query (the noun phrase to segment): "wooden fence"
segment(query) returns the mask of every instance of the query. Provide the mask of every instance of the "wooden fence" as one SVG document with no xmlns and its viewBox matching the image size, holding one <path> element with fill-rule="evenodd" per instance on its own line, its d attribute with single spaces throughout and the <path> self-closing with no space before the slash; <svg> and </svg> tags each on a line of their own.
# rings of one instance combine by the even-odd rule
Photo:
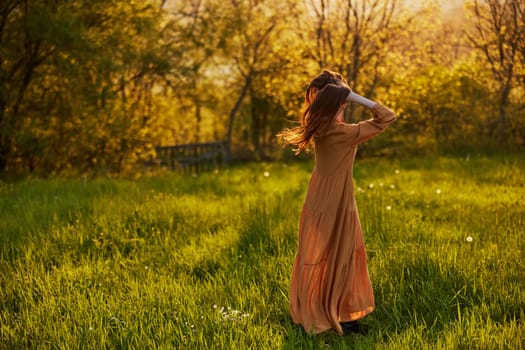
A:
<svg viewBox="0 0 525 350">
<path fill-rule="evenodd" d="M 162 167 L 166 167 L 172 170 L 179 170 L 197 171 L 213 169 L 228 161 L 227 154 L 227 141 L 221 141 L 219 142 L 200 143 L 188 144 L 184 144 L 172 146 L 160 146 L 156 147 L 156 159 L 152 159 L 149 163 L 151 165 L 157 165 Z"/>
</svg>

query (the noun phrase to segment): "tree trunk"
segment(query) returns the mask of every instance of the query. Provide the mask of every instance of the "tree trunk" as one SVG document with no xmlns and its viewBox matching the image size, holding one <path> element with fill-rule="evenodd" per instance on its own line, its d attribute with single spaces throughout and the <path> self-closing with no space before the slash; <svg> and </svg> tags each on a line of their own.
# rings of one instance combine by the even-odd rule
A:
<svg viewBox="0 0 525 350">
<path fill-rule="evenodd" d="M 230 113 L 227 133 L 226 148 L 226 161 L 228 164 L 231 160 L 231 146 L 233 127 L 236 114 L 251 84 L 252 72 L 250 71 L 245 78 L 243 86 L 235 104 Z"/>
<path fill-rule="evenodd" d="M 7 164 L 7 158 L 10 152 L 9 138 L 6 132 L 6 127 L 4 124 L 4 119 L 6 104 L 2 96 L 0 96 L 0 154 L 0 175 L 5 171 Z"/>
<path fill-rule="evenodd" d="M 202 118 L 201 113 L 201 106 L 199 101 L 196 101 L 196 108 L 195 113 L 196 121 L 195 138 L 195 142 L 198 143 L 201 141 L 201 122 Z"/>
<path fill-rule="evenodd" d="M 501 146 L 503 144 L 505 139 L 506 117 L 506 107 L 508 99 L 508 89 L 504 88 L 501 95 L 501 100 L 499 106 L 499 111 L 497 125 L 497 132 L 498 142 Z"/>
<path fill-rule="evenodd" d="M 512 66 L 507 72 L 507 76 L 505 82 L 501 82 L 502 85 L 500 89 L 501 93 L 500 98 L 498 118 L 497 125 L 497 132 L 498 142 L 501 146 L 504 143 L 506 134 L 506 111 L 509 100 L 510 91 L 512 86 L 513 71 Z"/>
<path fill-rule="evenodd" d="M 259 102 L 257 98 L 254 94 L 253 90 L 250 86 L 249 90 L 251 102 L 251 141 L 256 159 L 260 159 L 261 152 L 260 147 L 260 111 L 258 110 Z"/>
<path fill-rule="evenodd" d="M 360 66 L 361 56 L 361 40 L 360 35 L 356 33 L 353 38 L 353 52 L 352 63 L 348 63 L 346 67 L 347 71 L 347 79 L 349 79 L 350 88 L 354 89 L 357 87 L 358 81 L 359 72 L 361 68 Z M 346 121 L 350 123 L 354 122 L 355 116 L 355 108 L 351 107 L 348 111 L 347 115 L 345 115 Z"/>
<path fill-rule="evenodd" d="M 9 156 L 11 150 L 10 141 L 7 137 L 3 136 L 1 137 L 0 138 L 0 174 L 4 173 L 6 169 L 7 165 L 8 156 Z"/>
</svg>

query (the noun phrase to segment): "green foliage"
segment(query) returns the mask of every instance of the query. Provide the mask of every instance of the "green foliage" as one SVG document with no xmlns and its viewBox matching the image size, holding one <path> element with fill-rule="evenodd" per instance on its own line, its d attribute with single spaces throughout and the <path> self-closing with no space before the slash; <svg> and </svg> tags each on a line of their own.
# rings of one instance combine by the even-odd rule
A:
<svg viewBox="0 0 525 350">
<path fill-rule="evenodd" d="M 370 335 L 341 337 L 332 332 L 312 337 L 302 335 L 288 315 L 289 278 L 295 253 L 298 218 L 312 163 L 259 163 L 187 177 L 172 174 L 135 180 L 81 179 L 26 180 L 14 183 L 0 182 L 0 349 L 81 347 L 85 348 L 278 349 L 355 348 L 360 349 L 523 348 L 525 287 L 522 229 L 525 222 L 523 181 L 525 164 L 521 154 L 499 155 L 493 158 L 473 154 L 466 157 L 417 158 L 408 160 L 357 161 L 355 172 L 355 188 L 368 250 L 369 267 L 378 309 L 363 321 L 369 326 Z"/>
<path fill-rule="evenodd" d="M 487 111 L 487 101 L 496 104 L 493 98 L 489 87 L 484 83 L 487 77 L 480 75 L 476 76 L 475 72 L 480 72 L 481 68 L 477 62 L 474 55 L 466 59 L 456 61 L 453 67 L 434 65 L 416 71 L 407 71 L 405 75 L 398 75 L 393 78 L 392 87 L 384 94 L 384 98 L 395 104 L 394 108 L 400 117 L 392 136 L 394 143 L 404 149 L 415 147 L 425 153 L 432 153 L 437 151 L 466 150 L 474 151 L 484 146 L 495 144 L 494 125 Z M 409 138 L 412 144 L 402 145 Z M 476 95 L 476 99 L 471 98 Z"/>
<path fill-rule="evenodd" d="M 6 44 L 3 53 L 2 67 L 6 74 L 1 76 L 0 83 L 10 93 L 0 105 L 2 131 L 0 137 L 0 147 L 4 152 L 0 158 L 8 156 L 7 164 L 2 164 L 2 170 L 9 169 L 13 172 L 36 171 L 46 174 L 61 173 L 72 174 L 92 172 L 96 170 L 118 173 L 125 171 L 129 166 L 148 155 L 155 132 L 152 128 L 157 110 L 153 104 L 152 87 L 166 75 L 172 65 L 162 53 L 167 49 L 158 42 L 159 21 L 164 17 L 156 3 L 132 3 L 120 1 L 70 2 L 53 3 L 37 1 L 12 1 L 13 10 L 5 12 L 8 20 L 3 32 Z"/>
<path fill-rule="evenodd" d="M 479 1 L 479 14 L 471 6 L 447 9 L 436 2 L 426 2 L 415 8 L 407 1 L 313 1 L 306 3 L 291 0 L 231 1 L 213 0 L 191 1 L 85 1 L 4 0 L 0 6 L 0 172 L 2 177 L 32 174 L 38 176 L 112 174 L 128 174 L 137 171 L 154 153 L 153 146 L 229 139 L 238 158 L 266 160 L 281 157 L 275 134 L 299 120 L 305 87 L 311 78 L 325 68 L 341 71 L 355 91 L 391 106 L 401 116 L 395 132 L 389 132 L 366 148 L 366 154 L 382 155 L 396 148 L 404 153 L 419 154 L 462 149 L 477 150 L 491 146 L 521 148 L 525 145 L 523 68 L 525 64 L 525 42 L 517 19 L 512 31 L 501 30 L 491 34 L 485 5 L 499 6 L 497 1 Z M 371 115 L 351 106 L 346 119 L 353 122 Z M 506 0 L 502 20 L 512 20 L 511 11 L 519 11 L 515 2 Z M 497 42 L 505 53 L 505 65 L 491 64 L 497 55 Z M 467 40 L 477 31 L 484 34 L 474 40 Z M 501 85 L 503 72 L 509 78 Z"/>
</svg>

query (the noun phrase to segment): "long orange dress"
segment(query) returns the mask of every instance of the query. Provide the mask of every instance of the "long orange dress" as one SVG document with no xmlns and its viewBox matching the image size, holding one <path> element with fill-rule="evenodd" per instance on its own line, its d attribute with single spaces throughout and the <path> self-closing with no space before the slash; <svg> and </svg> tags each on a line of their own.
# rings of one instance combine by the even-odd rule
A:
<svg viewBox="0 0 525 350">
<path fill-rule="evenodd" d="M 325 135 L 315 141 L 315 164 L 308 187 L 299 223 L 298 252 L 295 259 L 291 280 L 290 297 L 290 310 L 293 321 L 303 326 L 306 332 L 320 333 L 332 328 L 342 335 L 341 322 L 357 320 L 372 312 L 375 306 L 372 288 L 366 261 L 366 254 L 362 231 L 355 201 L 353 179 L 353 165 L 358 145 L 382 132 L 389 124 L 396 120 L 394 112 L 377 103 L 371 110 L 375 118 L 353 124 L 340 123 L 330 126 Z"/>
</svg>

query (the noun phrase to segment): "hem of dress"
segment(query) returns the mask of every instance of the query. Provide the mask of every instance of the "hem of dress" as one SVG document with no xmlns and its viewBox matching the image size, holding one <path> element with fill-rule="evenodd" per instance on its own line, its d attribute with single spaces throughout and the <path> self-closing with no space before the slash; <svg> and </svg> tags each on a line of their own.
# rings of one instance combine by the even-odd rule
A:
<svg viewBox="0 0 525 350">
<path fill-rule="evenodd" d="M 356 312 L 354 312 L 350 313 L 349 318 L 340 318 L 339 321 L 340 323 L 345 322 L 349 322 L 358 320 L 363 318 L 367 315 L 374 311 L 375 307 L 376 306 L 369 306 L 363 310 Z"/>
<path fill-rule="evenodd" d="M 363 318 L 374 311 L 375 310 L 375 306 L 369 306 L 363 310 L 356 312 L 350 313 L 350 317 L 349 319 L 345 318 L 339 320 L 338 322 L 340 323 L 354 321 L 358 320 Z M 344 334 L 337 332 L 339 331 L 330 326 L 326 326 L 328 327 L 321 327 L 323 328 L 314 327 L 309 333 L 307 330 L 307 333 L 319 334 L 322 333 L 329 331 L 329 330 L 333 330 L 339 334 L 339 335 L 343 335 Z M 296 324 L 298 324 L 302 326 L 301 322 Z"/>
</svg>

